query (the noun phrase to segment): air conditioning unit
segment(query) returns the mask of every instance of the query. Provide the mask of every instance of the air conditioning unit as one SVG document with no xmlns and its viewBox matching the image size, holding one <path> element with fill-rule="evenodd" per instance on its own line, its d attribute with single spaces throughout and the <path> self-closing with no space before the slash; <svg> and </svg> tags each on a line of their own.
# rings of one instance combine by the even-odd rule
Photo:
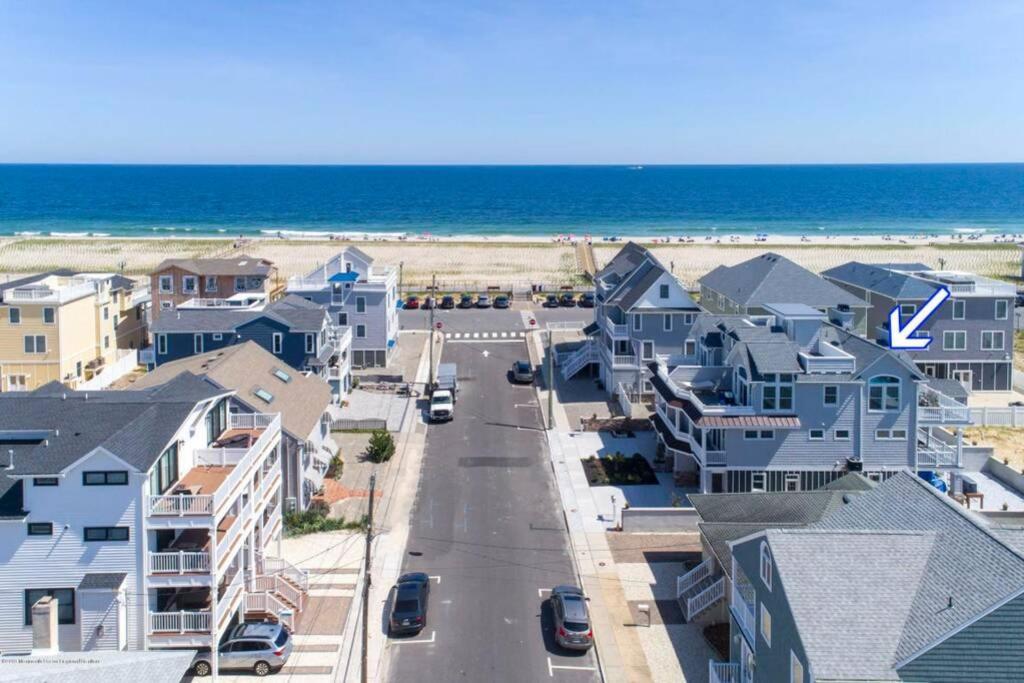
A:
<svg viewBox="0 0 1024 683">
<path fill-rule="evenodd" d="M 853 457 L 847 459 L 847 472 L 863 472 L 863 463 L 862 459 L 858 458 L 851 458 Z"/>
</svg>

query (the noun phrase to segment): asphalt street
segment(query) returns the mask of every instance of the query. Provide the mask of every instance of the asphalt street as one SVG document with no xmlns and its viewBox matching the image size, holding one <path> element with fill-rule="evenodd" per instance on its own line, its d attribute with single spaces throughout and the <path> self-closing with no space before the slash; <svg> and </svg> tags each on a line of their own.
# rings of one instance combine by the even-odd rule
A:
<svg viewBox="0 0 1024 683">
<path fill-rule="evenodd" d="M 447 342 L 442 361 L 457 363 L 460 389 L 454 421 L 428 427 L 422 474 L 412 515 L 403 571 L 422 571 L 434 577 L 427 626 L 417 637 L 391 638 L 389 676 L 391 681 L 599 681 L 594 653 L 563 653 L 554 643 L 546 590 L 559 583 L 576 583 L 565 526 L 550 466 L 535 392 L 529 386 L 512 384 L 506 376 L 513 361 L 528 358 L 525 342 Z"/>
</svg>

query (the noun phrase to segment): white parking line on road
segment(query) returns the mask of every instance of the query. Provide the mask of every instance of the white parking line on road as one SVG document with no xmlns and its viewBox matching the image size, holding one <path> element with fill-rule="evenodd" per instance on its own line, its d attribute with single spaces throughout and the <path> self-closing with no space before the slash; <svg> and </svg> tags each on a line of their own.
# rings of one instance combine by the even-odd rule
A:
<svg viewBox="0 0 1024 683">
<path fill-rule="evenodd" d="M 479 338 L 480 334 L 478 333 L 474 333 L 472 334 L 473 338 Z"/>
<path fill-rule="evenodd" d="M 548 662 L 549 676 L 554 677 L 554 669 L 589 671 L 595 671 L 596 667 L 575 666 L 561 665 L 554 665 L 550 657 L 546 658 Z"/>
<path fill-rule="evenodd" d="M 432 630 L 429 639 L 405 640 L 395 639 L 391 639 L 390 642 L 393 645 L 425 644 L 431 644 L 435 642 L 436 631 Z"/>
<path fill-rule="evenodd" d="M 429 575 L 429 577 L 428 578 L 432 580 L 436 580 L 439 585 L 441 582 L 441 577 L 437 575 Z"/>
<path fill-rule="evenodd" d="M 550 593 L 552 589 L 546 588 L 539 588 L 538 591 L 538 596 L 542 598 L 544 597 L 544 593 Z"/>
</svg>

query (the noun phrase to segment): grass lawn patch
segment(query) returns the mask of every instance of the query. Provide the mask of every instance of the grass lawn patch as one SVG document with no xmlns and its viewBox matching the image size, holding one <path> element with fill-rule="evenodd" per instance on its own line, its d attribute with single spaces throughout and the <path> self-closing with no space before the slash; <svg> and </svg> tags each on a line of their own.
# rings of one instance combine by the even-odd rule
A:
<svg viewBox="0 0 1024 683">
<path fill-rule="evenodd" d="M 631 456 L 626 456 L 621 453 L 616 453 L 607 457 L 601 458 L 593 456 L 582 461 L 590 486 L 623 485 L 655 485 L 659 483 L 652 467 L 641 454 L 636 453 Z"/>
</svg>

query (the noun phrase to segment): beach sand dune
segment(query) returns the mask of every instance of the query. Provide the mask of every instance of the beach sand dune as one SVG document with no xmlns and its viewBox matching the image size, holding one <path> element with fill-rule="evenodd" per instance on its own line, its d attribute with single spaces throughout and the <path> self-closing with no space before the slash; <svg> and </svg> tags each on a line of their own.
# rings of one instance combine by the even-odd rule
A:
<svg viewBox="0 0 1024 683">
<path fill-rule="evenodd" d="M 281 239 L 255 239 L 238 248 L 230 239 L 171 239 L 55 238 L 32 237 L 0 239 L 0 274 L 34 273 L 62 267 L 85 271 L 120 271 L 136 276 L 147 274 L 163 259 L 171 257 L 222 257 L 240 253 L 263 257 L 276 263 L 283 277 L 305 273 L 335 254 L 350 242 L 319 240 Z M 854 241 L 825 240 L 808 244 L 778 243 L 647 243 L 659 259 L 687 284 L 693 285 L 699 277 L 719 265 L 732 265 L 768 251 L 779 253 L 816 272 L 850 260 L 870 262 L 918 262 L 1013 280 L 1020 274 L 1021 251 L 1014 243 L 969 243 L 915 241 L 904 245 L 874 240 Z M 452 290 L 475 286 L 543 283 L 583 285 L 584 281 L 572 244 L 540 240 L 496 240 L 468 239 L 445 241 L 390 240 L 354 242 L 383 265 L 402 265 L 404 285 L 426 284 L 435 272 L 441 287 Z M 622 243 L 594 243 L 595 260 L 600 267 L 615 255 Z"/>
</svg>

